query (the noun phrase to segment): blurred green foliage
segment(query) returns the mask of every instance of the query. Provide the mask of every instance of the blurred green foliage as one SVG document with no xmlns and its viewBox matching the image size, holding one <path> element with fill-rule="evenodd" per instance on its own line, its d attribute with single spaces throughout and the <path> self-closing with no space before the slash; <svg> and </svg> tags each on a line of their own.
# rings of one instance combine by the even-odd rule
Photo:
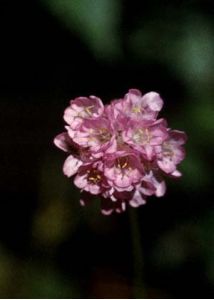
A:
<svg viewBox="0 0 214 300">
<path fill-rule="evenodd" d="M 77 33 L 78 35 L 88 46 L 95 54 L 98 58 L 105 59 L 113 59 L 119 56 L 121 51 L 120 46 L 118 26 L 120 22 L 121 5 L 120 1 L 108 0 L 68 0 L 43 0 L 43 2 L 54 15 L 71 30 Z"/>
<path fill-rule="evenodd" d="M 30 260 L 19 259 L 12 254 L 7 251 L 4 251 L 1 247 L 0 254 L 0 297 L 3 298 L 7 296 L 11 298 L 78 298 L 80 294 L 77 283 L 72 282 L 58 273 L 58 272 L 54 267 L 47 263 L 47 261 L 41 262 L 41 260 L 35 261 Z"/>
<path fill-rule="evenodd" d="M 153 251 L 152 257 L 153 263 L 157 268 L 163 269 L 172 272 L 179 268 L 186 263 L 194 261 L 196 257 L 202 261 L 205 266 L 205 280 L 208 280 L 212 285 L 214 281 L 213 275 L 214 253 L 212 250 L 214 247 L 214 237 L 213 233 L 214 223 L 213 212 L 204 215 L 196 221 L 197 220 L 191 220 L 184 222 L 173 228 L 167 232 L 160 238 L 155 247 Z"/>
</svg>

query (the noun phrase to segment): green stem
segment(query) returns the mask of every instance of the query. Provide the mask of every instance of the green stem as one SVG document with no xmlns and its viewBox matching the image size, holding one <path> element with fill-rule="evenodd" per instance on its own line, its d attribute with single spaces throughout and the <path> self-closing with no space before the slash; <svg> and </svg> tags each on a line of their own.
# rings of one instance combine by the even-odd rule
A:
<svg viewBox="0 0 214 300">
<path fill-rule="evenodd" d="M 143 253 L 141 239 L 141 234 L 138 219 L 138 213 L 137 209 L 130 209 L 130 214 L 131 234 L 132 241 L 133 257 L 133 271 L 134 275 L 133 286 L 133 298 L 146 298 L 146 292 L 144 282 L 144 278 L 143 274 L 144 266 Z"/>
</svg>

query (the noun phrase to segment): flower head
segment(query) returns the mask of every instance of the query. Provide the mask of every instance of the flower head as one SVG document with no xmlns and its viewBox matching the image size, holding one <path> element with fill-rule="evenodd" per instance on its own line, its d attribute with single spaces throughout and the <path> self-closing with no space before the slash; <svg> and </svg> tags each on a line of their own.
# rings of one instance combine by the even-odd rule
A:
<svg viewBox="0 0 214 300">
<path fill-rule="evenodd" d="M 80 189 L 82 194 L 80 202 L 83 206 L 92 201 L 91 195 L 99 195 L 101 199 L 101 210 L 103 214 L 108 215 L 114 212 L 120 213 L 126 210 L 127 205 L 135 207 L 145 204 L 149 196 L 162 197 L 166 192 L 165 176 L 180 177 L 182 173 L 176 168 L 185 157 L 184 145 L 187 139 L 185 132 L 167 128 L 167 122 L 163 118 L 157 119 L 159 113 L 163 105 L 163 101 L 158 93 L 150 92 L 143 95 L 139 90 L 131 89 L 123 98 L 114 100 L 109 104 L 104 106 L 101 100 L 95 96 L 75 98 L 65 110 L 64 115 L 66 132 L 60 134 L 53 140 L 56 146 L 69 154 L 63 166 L 63 171 L 66 176 L 70 177 L 74 176 L 74 184 Z"/>
</svg>

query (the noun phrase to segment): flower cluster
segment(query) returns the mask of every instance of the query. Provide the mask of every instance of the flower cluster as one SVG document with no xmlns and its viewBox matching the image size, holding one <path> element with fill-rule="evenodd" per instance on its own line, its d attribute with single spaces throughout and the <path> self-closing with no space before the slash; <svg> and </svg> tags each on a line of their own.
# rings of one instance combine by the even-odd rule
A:
<svg viewBox="0 0 214 300">
<path fill-rule="evenodd" d="M 135 207 L 145 204 L 148 196 L 154 195 L 158 197 L 163 196 L 166 190 L 164 175 L 180 178 L 181 174 L 177 169 L 177 165 L 184 159 L 185 154 L 183 145 L 186 141 L 186 133 L 168 128 L 165 119 L 156 119 L 163 105 L 163 101 L 157 92 L 149 92 L 144 95 L 138 90 L 132 89 L 121 99 L 114 100 L 109 104 L 104 106 L 101 100 L 95 96 L 85 97 L 79 97 L 71 101 L 69 106 L 64 113 L 64 119 L 67 124 L 65 127 L 66 131 L 58 135 L 54 140 L 55 145 L 69 154 L 64 164 L 63 169 L 64 174 L 69 177 L 74 176 L 74 184 L 83 192 L 80 202 L 83 206 L 91 199 L 90 195 L 101 195 L 101 213 L 108 215 L 114 211 L 119 213 L 125 210 L 127 205 Z"/>
</svg>

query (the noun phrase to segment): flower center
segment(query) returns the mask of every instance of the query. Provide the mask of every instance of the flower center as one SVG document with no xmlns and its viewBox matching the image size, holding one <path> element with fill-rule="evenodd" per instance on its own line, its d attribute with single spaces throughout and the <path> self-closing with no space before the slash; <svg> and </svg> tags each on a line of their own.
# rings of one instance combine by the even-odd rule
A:
<svg viewBox="0 0 214 300">
<path fill-rule="evenodd" d="M 146 144 L 150 142 L 151 138 L 151 136 L 148 129 L 147 128 L 145 129 L 137 129 L 134 134 L 133 137 L 134 141 L 137 143 L 142 144 Z"/>
<path fill-rule="evenodd" d="M 162 146 L 163 154 L 165 156 L 167 156 L 171 158 L 174 154 L 173 149 L 172 151 L 172 147 L 168 142 L 164 142 Z"/>
<path fill-rule="evenodd" d="M 95 129 L 91 128 L 88 130 L 89 136 L 89 141 L 94 142 L 98 142 L 99 144 L 103 144 L 107 142 L 111 139 L 111 135 L 109 131 L 107 130 L 109 129 L 103 128 L 97 128 Z"/>
<path fill-rule="evenodd" d="M 116 167 L 120 169 L 125 169 L 129 167 L 129 161 L 127 157 L 121 157 L 123 158 L 118 158 L 116 161 Z"/>
<path fill-rule="evenodd" d="M 133 106 L 131 111 L 133 112 L 131 113 L 135 113 L 138 114 L 136 113 L 141 113 L 141 107 L 136 105 L 134 106 Z"/>
<path fill-rule="evenodd" d="M 105 128 L 100 128 L 99 133 L 99 138 L 100 142 L 104 143 L 110 140 L 111 139 L 111 135 L 107 129 Z"/>
<path fill-rule="evenodd" d="M 124 142 L 122 136 L 122 132 L 123 131 L 119 130 L 118 129 L 116 137 L 117 143 L 117 144 L 119 147 L 124 145 Z"/>
<path fill-rule="evenodd" d="M 95 105 L 90 105 L 92 106 L 88 106 L 84 108 L 84 110 L 90 117 L 92 114 L 92 110 L 94 106 Z"/>
<path fill-rule="evenodd" d="M 88 172 L 88 176 L 87 179 L 90 183 L 95 184 L 96 184 L 101 181 L 101 174 L 98 170 L 94 169 L 92 170 L 88 170 L 87 174 Z"/>
</svg>

